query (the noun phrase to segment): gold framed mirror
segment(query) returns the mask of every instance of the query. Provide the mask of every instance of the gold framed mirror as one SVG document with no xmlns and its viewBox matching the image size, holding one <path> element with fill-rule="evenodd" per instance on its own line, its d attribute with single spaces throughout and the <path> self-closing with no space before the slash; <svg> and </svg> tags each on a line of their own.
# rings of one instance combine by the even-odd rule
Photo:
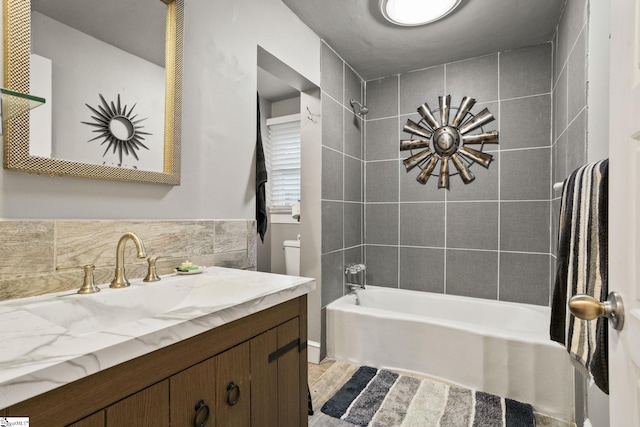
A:
<svg viewBox="0 0 640 427">
<path fill-rule="evenodd" d="M 163 143 L 161 148 L 156 148 L 161 162 L 156 171 L 135 167 L 129 167 L 121 163 L 115 166 L 106 162 L 88 162 L 71 160 L 34 154 L 30 147 L 30 131 L 29 114 L 24 114 L 8 119 L 4 127 L 4 165 L 5 169 L 38 174 L 69 176 L 111 180 L 155 183 L 175 185 L 180 185 L 181 113 L 184 0 L 156 0 L 166 3 L 164 105 L 164 117 L 159 120 L 161 129 L 158 136 Z M 13 91 L 30 94 L 31 17 L 31 0 L 4 0 L 4 87 Z M 87 113 L 83 120 L 88 121 L 97 117 L 86 107 L 98 107 L 102 95 L 97 88 L 94 94 L 81 106 Z M 76 142 L 86 144 L 88 140 L 83 136 L 78 135 Z M 115 110 L 121 108 L 119 104 L 115 107 L 115 96 L 108 98 Z M 130 112 L 133 105 L 137 105 L 137 99 L 124 101 L 129 103 Z M 78 125 L 89 128 L 86 123 Z"/>
</svg>

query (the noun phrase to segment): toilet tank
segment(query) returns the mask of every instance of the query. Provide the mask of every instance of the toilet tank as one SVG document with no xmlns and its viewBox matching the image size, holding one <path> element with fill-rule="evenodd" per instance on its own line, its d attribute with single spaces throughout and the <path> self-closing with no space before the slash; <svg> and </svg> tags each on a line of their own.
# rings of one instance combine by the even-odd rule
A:
<svg viewBox="0 0 640 427">
<path fill-rule="evenodd" d="M 284 249 L 285 257 L 285 271 L 287 275 L 300 276 L 300 240 L 285 240 L 283 245 Z"/>
</svg>

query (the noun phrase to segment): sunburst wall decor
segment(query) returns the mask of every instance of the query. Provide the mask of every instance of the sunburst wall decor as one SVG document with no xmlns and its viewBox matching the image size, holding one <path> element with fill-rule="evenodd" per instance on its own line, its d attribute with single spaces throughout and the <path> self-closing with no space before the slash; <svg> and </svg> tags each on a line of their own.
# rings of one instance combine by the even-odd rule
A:
<svg viewBox="0 0 640 427">
<path fill-rule="evenodd" d="M 87 142 L 103 139 L 100 145 L 108 144 L 103 154 L 103 158 L 111 148 L 114 154 L 117 152 L 120 166 L 123 162 L 123 154 L 127 155 L 131 154 L 136 160 L 140 160 L 136 152 L 142 148 L 149 149 L 142 141 L 146 139 L 142 135 L 152 135 L 152 134 L 141 130 L 144 126 L 138 124 L 147 119 L 145 118 L 136 120 L 138 114 L 133 115 L 133 111 L 137 104 L 134 104 L 130 109 L 125 105 L 121 105 L 120 95 L 117 96 L 117 103 L 111 102 L 109 105 L 101 93 L 99 95 L 102 105 L 97 105 L 97 108 L 92 107 L 88 104 L 84 104 L 96 115 L 91 117 L 96 122 L 81 122 L 84 124 L 98 128 L 92 131 L 100 134 Z"/>
<path fill-rule="evenodd" d="M 470 110 L 477 100 L 464 96 L 459 107 L 451 107 L 451 95 L 439 96 L 439 108 L 431 110 L 426 102 L 418 107 L 417 111 L 422 118 L 418 123 L 408 119 L 402 130 L 411 135 L 410 139 L 400 140 L 400 151 L 409 151 L 411 156 L 402 161 L 407 172 L 417 167 L 421 170 L 416 179 L 420 183 L 424 185 L 432 174 L 439 176 L 438 188 L 449 189 L 449 176 L 459 174 L 465 185 L 471 182 L 476 178 L 469 169 L 475 162 L 488 169 L 493 159 L 492 155 L 483 152 L 484 144 L 499 144 L 498 130 L 485 132 L 482 127 L 495 119 L 486 107 L 475 116 Z M 457 173 L 449 173 L 449 159 L 453 164 Z M 449 121 L 451 110 L 456 110 L 453 120 Z M 440 173 L 433 172 L 440 162 Z M 441 120 L 436 119 L 437 114 Z"/>
</svg>

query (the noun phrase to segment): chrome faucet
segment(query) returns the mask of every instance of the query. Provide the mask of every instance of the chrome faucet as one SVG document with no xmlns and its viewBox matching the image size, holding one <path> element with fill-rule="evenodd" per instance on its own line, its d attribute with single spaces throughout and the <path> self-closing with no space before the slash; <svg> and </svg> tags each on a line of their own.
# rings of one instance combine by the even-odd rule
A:
<svg viewBox="0 0 640 427">
<path fill-rule="evenodd" d="M 353 263 L 345 266 L 345 273 L 346 283 L 352 291 L 356 289 L 365 289 L 366 283 L 366 268 L 365 264 L 359 263 Z"/>
<path fill-rule="evenodd" d="M 140 238 L 134 232 L 127 232 L 122 236 L 118 242 L 116 252 L 116 261 L 115 276 L 110 285 L 110 288 L 121 288 L 131 286 L 125 275 L 124 256 L 124 251 L 127 240 L 131 239 L 135 243 L 137 250 L 137 258 L 145 258 L 146 256 L 144 245 Z"/>
</svg>

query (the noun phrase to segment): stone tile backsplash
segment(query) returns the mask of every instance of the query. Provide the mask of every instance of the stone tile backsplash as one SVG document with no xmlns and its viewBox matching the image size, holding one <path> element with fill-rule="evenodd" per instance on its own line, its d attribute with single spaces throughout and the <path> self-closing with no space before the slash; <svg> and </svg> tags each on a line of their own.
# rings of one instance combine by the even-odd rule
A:
<svg viewBox="0 0 640 427">
<path fill-rule="evenodd" d="M 148 257 L 163 257 L 157 261 L 157 270 L 159 275 L 171 273 L 180 262 L 187 259 L 197 264 L 207 266 L 221 266 L 244 269 L 256 269 L 256 226 L 254 220 L 183 220 L 150 221 L 80 220 L 16 221 L 0 221 L 0 256 L 4 261 L 0 267 L 0 301 L 80 288 L 83 277 L 82 266 L 92 263 L 96 266 L 94 273 L 96 284 L 110 283 L 114 274 L 117 244 L 120 237 L 127 231 L 135 232 L 144 243 Z M 125 254 L 126 274 L 129 279 L 142 278 L 147 274 L 147 260 L 136 258 L 135 245 L 127 241 Z"/>
</svg>

